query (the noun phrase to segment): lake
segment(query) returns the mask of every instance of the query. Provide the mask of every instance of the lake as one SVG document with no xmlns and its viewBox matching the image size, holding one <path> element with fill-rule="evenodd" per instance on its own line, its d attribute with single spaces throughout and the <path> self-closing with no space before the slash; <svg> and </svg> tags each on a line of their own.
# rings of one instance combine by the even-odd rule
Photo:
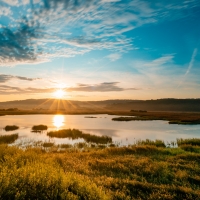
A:
<svg viewBox="0 0 200 200">
<path fill-rule="evenodd" d="M 48 131 L 52 130 L 65 129 L 78 129 L 84 131 L 82 132 L 98 135 L 106 135 L 112 137 L 114 143 L 121 145 L 125 145 L 132 144 L 137 140 L 142 139 L 142 140 L 149 139 L 153 140 L 158 139 L 164 140 L 166 142 L 176 141 L 176 138 L 198 138 L 200 135 L 200 125 L 184 125 L 168 124 L 168 121 L 131 121 L 127 122 L 121 121 L 112 121 L 112 118 L 120 116 L 110 115 L 106 115 L 102 114 L 100 115 L 92 115 L 93 118 L 86 118 L 92 116 L 84 115 L 8 115 L 0 117 L 0 135 L 7 135 L 15 133 L 19 133 L 19 139 L 14 143 L 28 142 L 33 140 L 36 141 L 54 142 L 57 144 L 68 143 L 72 144 L 83 141 L 83 139 L 73 140 L 68 139 L 50 138 L 47 135 L 47 131 L 43 131 L 42 133 L 35 133 L 31 132 L 32 125 L 36 125 L 43 124 L 48 126 Z M 7 125 L 16 125 L 20 127 L 18 130 L 6 132 L 3 128 Z"/>
</svg>

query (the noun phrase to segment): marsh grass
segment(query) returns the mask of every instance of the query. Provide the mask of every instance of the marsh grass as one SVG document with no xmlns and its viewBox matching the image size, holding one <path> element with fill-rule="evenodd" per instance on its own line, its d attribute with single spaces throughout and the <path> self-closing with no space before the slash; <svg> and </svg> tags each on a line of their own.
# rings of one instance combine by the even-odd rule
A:
<svg viewBox="0 0 200 200">
<path fill-rule="evenodd" d="M 145 140 L 137 140 L 135 144 L 138 145 L 152 145 L 158 147 L 166 147 L 165 143 L 163 142 L 165 141 L 159 140 L 155 140 L 155 141 L 147 139 Z"/>
<path fill-rule="evenodd" d="M 151 200 L 160 199 L 165 200 L 178 199 L 196 200 L 200 199 L 200 153 L 186 151 L 180 148 L 173 148 L 157 147 L 154 145 L 143 145 L 133 145 L 129 147 L 116 147 L 101 149 L 96 148 L 89 151 L 80 151 L 67 149 L 61 152 L 48 152 L 41 148 L 29 148 L 22 150 L 16 147 L 10 147 L 6 145 L 0 145 L 0 199 L 58 199 L 62 200 L 67 199 L 88 199 L 96 200 L 100 199 L 119 200 L 127 200 L 146 199 Z"/>
<path fill-rule="evenodd" d="M 107 197 L 100 187 L 99 187 L 92 181 L 86 176 L 75 173 L 69 171 L 65 172 L 64 168 L 61 167 L 59 163 L 59 158 L 51 158 L 56 154 L 50 154 L 36 148 L 23 151 L 15 147 L 9 147 L 5 145 L 1 145 L 0 148 L 0 199 L 38 199 L 42 200 L 51 199 L 58 199 L 62 200 L 67 199 L 81 199 L 85 200 L 102 199 L 108 199 Z"/>
<path fill-rule="evenodd" d="M 10 144 L 14 142 L 16 142 L 14 141 L 18 139 L 18 134 L 12 134 L 10 135 L 4 135 L 0 136 L 0 144 Z"/>
<path fill-rule="evenodd" d="M 200 139 L 198 138 L 185 139 L 179 138 L 181 139 L 177 139 L 177 142 L 178 146 L 185 145 L 192 145 L 195 146 L 193 145 L 200 146 Z"/>
<path fill-rule="evenodd" d="M 71 148 L 74 146 L 70 144 L 60 144 L 59 147 L 62 148 L 66 148 L 64 149 Z"/>
<path fill-rule="evenodd" d="M 81 138 L 85 140 L 86 142 L 90 143 L 103 144 L 112 143 L 112 138 L 108 136 L 98 136 L 84 133 L 81 131 L 77 129 L 64 129 L 56 131 L 51 131 L 46 134 L 50 137 L 63 138 L 77 139 Z"/>
<path fill-rule="evenodd" d="M 53 142 L 45 142 L 41 145 L 44 147 L 51 147 L 55 145 Z"/>
<path fill-rule="evenodd" d="M 195 146 L 188 144 L 190 145 L 185 144 L 184 145 L 180 145 L 180 148 L 184 150 L 185 151 L 193 152 L 198 153 L 200 153 L 200 146 Z"/>
<path fill-rule="evenodd" d="M 48 129 L 48 126 L 44 125 L 40 124 L 42 125 L 35 125 L 32 127 L 32 131 L 35 132 L 40 132 Z"/>
<path fill-rule="evenodd" d="M 5 128 L 5 131 L 13 131 L 19 129 L 19 127 L 15 125 L 9 125 L 5 126 L 4 130 Z"/>
</svg>

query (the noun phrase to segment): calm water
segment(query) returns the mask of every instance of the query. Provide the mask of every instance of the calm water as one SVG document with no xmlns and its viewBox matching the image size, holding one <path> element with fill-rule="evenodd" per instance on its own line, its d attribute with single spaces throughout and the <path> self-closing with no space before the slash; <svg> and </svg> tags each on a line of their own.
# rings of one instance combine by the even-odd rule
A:
<svg viewBox="0 0 200 200">
<path fill-rule="evenodd" d="M 85 119 L 86 115 L 10 115 L 6 116 L 0 116 L 0 135 L 6 135 L 15 133 L 19 133 L 19 138 L 15 143 L 26 142 L 33 140 L 38 141 L 48 141 L 54 142 L 58 144 L 65 143 L 69 143 L 73 144 L 77 142 L 83 141 L 82 139 L 73 141 L 69 139 L 60 139 L 56 138 L 50 139 L 47 135 L 47 130 L 42 133 L 32 133 L 31 130 L 32 126 L 42 124 L 49 126 L 48 131 L 53 130 L 73 128 L 81 130 L 87 133 L 98 135 L 107 135 L 112 137 L 114 142 L 123 145 L 133 144 L 136 140 L 141 139 L 153 139 L 151 140 L 160 139 L 166 141 L 174 141 L 178 138 L 196 138 L 200 137 L 200 125 L 169 125 L 167 121 L 137 121 L 121 122 L 113 121 L 110 119 L 120 116 L 108 115 L 91 115 L 97 118 L 86 118 Z M 7 125 L 16 125 L 20 127 L 20 129 L 13 131 L 6 132 L 3 128 Z"/>
</svg>

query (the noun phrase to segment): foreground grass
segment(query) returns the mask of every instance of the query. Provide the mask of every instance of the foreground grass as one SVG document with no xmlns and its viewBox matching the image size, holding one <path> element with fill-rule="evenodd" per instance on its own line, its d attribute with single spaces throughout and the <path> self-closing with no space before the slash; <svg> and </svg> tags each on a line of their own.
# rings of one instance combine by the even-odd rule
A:
<svg viewBox="0 0 200 200">
<path fill-rule="evenodd" d="M 181 148 L 173 148 L 157 147 L 154 145 L 146 145 L 142 143 L 128 147 L 115 147 L 99 150 L 90 148 L 84 151 L 80 151 L 76 149 L 68 149 L 58 152 L 52 148 L 47 152 L 39 148 L 30 148 L 23 150 L 16 147 L 10 147 L 6 145 L 0 145 L 0 199 L 95 199 L 127 199 L 146 199 L 150 200 L 159 199 L 167 200 L 176 199 L 180 199 L 195 200 L 200 199 L 200 153 L 187 151 Z M 148 143 L 152 144 L 152 142 L 146 141 Z"/>
</svg>

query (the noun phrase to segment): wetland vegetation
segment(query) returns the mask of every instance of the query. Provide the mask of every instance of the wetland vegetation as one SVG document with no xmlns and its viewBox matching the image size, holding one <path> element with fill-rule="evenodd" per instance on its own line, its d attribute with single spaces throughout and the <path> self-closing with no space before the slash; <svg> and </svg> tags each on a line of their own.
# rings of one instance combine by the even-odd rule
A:
<svg viewBox="0 0 200 200">
<path fill-rule="evenodd" d="M 169 124 L 174 124 L 187 125 L 191 125 L 200 124 L 200 113 L 187 113 L 169 112 L 133 112 L 133 110 L 131 110 L 131 116 L 122 117 L 124 116 L 112 118 L 113 121 L 141 121 L 160 120 L 164 120 L 168 121 Z"/>
<path fill-rule="evenodd" d="M 13 131 L 19 129 L 19 127 L 15 125 L 9 125 L 5 126 L 4 130 L 7 131 Z"/>
<path fill-rule="evenodd" d="M 81 138 L 85 140 L 85 141 L 89 143 L 89 142 L 93 143 L 102 144 L 112 143 L 112 138 L 108 136 L 100 136 L 88 134 L 81 131 L 77 129 L 61 129 L 63 130 L 51 131 L 46 134 L 51 137 L 62 138 L 69 138 L 75 140 L 73 139 L 77 139 Z"/>
<path fill-rule="evenodd" d="M 0 144 L 10 144 L 14 142 L 16 142 L 14 141 L 18 139 L 18 134 L 16 133 L 17 134 L 5 135 L 1 135 L 0 138 Z"/>
<path fill-rule="evenodd" d="M 177 139 L 178 147 L 174 148 L 161 147 L 156 146 L 163 142 L 149 140 L 141 141 L 128 147 L 110 147 L 102 149 L 97 147 L 80 144 L 75 146 L 85 149 L 72 148 L 66 145 L 64 149 L 55 148 L 55 144 L 46 144 L 42 147 L 28 147 L 23 150 L 20 148 L 3 144 L 0 145 L 0 199 L 42 199 L 78 199 L 95 199 L 107 199 L 111 200 L 120 199 L 128 200 L 133 199 L 147 199 L 151 200 L 160 199 L 166 200 L 175 199 L 179 199 L 196 200 L 200 199 L 200 145 L 199 147 L 200 139 Z M 198 151 L 182 148 L 185 144 L 195 148 L 199 148 Z"/>
<path fill-rule="evenodd" d="M 32 131 L 35 132 L 40 132 L 48 129 L 48 126 L 44 125 L 35 125 L 32 127 Z"/>
</svg>

